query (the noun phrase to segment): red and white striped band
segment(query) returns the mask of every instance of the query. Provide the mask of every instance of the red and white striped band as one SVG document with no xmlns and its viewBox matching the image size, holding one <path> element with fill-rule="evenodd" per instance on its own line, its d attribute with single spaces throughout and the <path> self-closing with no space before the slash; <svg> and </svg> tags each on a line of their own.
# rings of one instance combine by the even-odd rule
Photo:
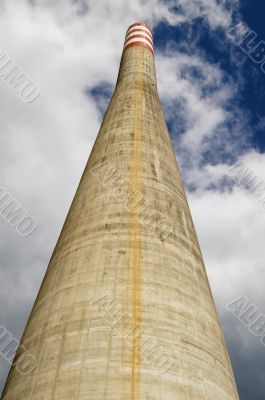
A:
<svg viewBox="0 0 265 400">
<path fill-rule="evenodd" d="M 126 35 L 125 42 L 123 50 L 124 50 L 130 47 L 138 45 L 143 46 L 147 48 L 154 54 L 153 37 L 151 30 L 146 24 L 142 23 L 133 23 L 128 29 Z"/>
</svg>

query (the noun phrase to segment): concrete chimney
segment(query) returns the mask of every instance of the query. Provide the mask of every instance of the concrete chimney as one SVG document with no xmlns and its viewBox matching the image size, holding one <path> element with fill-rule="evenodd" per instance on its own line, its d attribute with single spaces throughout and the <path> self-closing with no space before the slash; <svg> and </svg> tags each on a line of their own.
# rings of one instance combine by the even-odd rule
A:
<svg viewBox="0 0 265 400">
<path fill-rule="evenodd" d="M 127 31 L 116 87 L 50 262 L 25 330 L 2 396 L 2 400 L 239 400 L 237 390 L 226 346 L 216 311 L 180 174 L 163 114 L 157 90 L 152 30 L 145 23 L 134 23 Z M 25 351 L 37 361 L 37 368 L 24 365 L 22 373 L 18 366 Z"/>
</svg>

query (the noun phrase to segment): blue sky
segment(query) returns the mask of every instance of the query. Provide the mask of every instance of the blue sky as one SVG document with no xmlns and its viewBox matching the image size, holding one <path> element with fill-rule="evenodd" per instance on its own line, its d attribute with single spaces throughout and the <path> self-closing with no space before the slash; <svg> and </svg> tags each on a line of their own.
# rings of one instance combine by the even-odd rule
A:
<svg viewBox="0 0 265 400">
<path fill-rule="evenodd" d="M 0 48 L 10 55 L 41 87 L 41 96 L 31 104 L 26 104 L 0 79 L 1 128 L 0 186 L 4 186 L 38 221 L 36 233 L 24 241 L 4 220 L 0 219 L 1 249 L 0 275 L 1 279 L 0 303 L 0 324 L 5 325 L 18 339 L 22 332 L 97 133 L 116 82 L 125 33 L 131 23 L 142 20 L 153 27 L 156 58 L 158 88 L 177 158 L 185 183 L 188 199 L 201 246 L 210 282 L 234 368 L 241 400 L 264 400 L 265 347 L 225 306 L 238 296 L 246 296 L 261 314 L 265 313 L 263 282 L 265 278 L 264 251 L 265 208 L 249 188 L 230 174 L 228 169 L 242 162 L 258 181 L 265 183 L 265 74 L 228 36 L 229 30 L 242 20 L 257 34 L 257 43 L 265 38 L 265 4 L 263 0 L 190 0 L 110 1 L 92 2 L 88 0 L 3 0 L 0 4 Z M 0 391 L 4 383 L 10 365 L 0 358 Z"/>
<path fill-rule="evenodd" d="M 264 133 L 264 120 L 262 124 L 260 121 L 264 118 L 265 114 L 264 105 L 265 95 L 264 91 L 265 77 L 264 73 L 260 73 L 259 68 L 252 64 L 251 60 L 247 60 L 244 69 L 244 73 L 246 77 L 246 84 L 244 89 L 242 105 L 251 112 L 251 121 L 254 127 L 254 132 L 252 140 L 252 143 L 259 151 L 264 152 L 265 148 Z M 264 2 L 260 0 L 253 2 L 248 2 L 242 9 L 243 20 L 257 33 L 260 40 L 264 40 L 265 36 L 265 30 L 264 21 L 262 21 L 262 17 L 264 14 Z M 248 79 L 253 75 L 254 84 L 251 83 L 252 79 Z M 255 66 L 258 71 L 257 72 L 254 68 Z"/>
</svg>

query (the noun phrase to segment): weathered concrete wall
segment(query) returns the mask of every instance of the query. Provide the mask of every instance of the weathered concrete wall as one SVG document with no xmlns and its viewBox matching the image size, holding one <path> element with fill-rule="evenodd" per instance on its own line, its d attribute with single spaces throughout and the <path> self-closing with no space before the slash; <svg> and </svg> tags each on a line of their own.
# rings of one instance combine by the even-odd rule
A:
<svg viewBox="0 0 265 400">
<path fill-rule="evenodd" d="M 21 376 L 15 368 L 11 370 L 2 399 L 11 400 L 237 400 L 238 396 L 232 370 L 210 290 L 199 246 L 157 93 L 154 58 L 148 47 L 138 46 L 127 47 L 124 52 L 116 88 L 48 268 L 21 342 L 38 359 L 39 369 L 26 376 Z"/>
</svg>

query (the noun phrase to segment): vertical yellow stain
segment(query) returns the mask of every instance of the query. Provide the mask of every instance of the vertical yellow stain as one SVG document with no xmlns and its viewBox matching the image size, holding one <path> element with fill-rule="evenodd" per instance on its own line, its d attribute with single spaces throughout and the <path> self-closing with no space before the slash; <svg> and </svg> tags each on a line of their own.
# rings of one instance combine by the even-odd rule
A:
<svg viewBox="0 0 265 400">
<path fill-rule="evenodd" d="M 130 264 L 132 272 L 132 311 L 135 330 L 133 328 L 132 336 L 131 375 L 131 400 L 140 400 L 140 380 L 141 358 L 141 336 L 139 333 L 141 326 L 141 244 L 140 231 L 139 212 L 140 214 L 139 205 L 137 201 L 133 207 L 133 211 L 130 216 L 130 249 L 131 255 L 130 260 Z M 143 96 L 143 82 L 142 71 L 139 71 L 136 76 L 135 91 L 135 110 L 133 136 L 133 150 L 131 166 L 131 182 L 132 192 L 135 193 L 141 192 L 141 178 L 140 174 L 141 160 L 140 148 L 142 128 Z M 144 50 L 141 48 L 137 48 L 137 52 L 141 55 L 141 60 L 138 61 L 142 65 Z"/>
</svg>

